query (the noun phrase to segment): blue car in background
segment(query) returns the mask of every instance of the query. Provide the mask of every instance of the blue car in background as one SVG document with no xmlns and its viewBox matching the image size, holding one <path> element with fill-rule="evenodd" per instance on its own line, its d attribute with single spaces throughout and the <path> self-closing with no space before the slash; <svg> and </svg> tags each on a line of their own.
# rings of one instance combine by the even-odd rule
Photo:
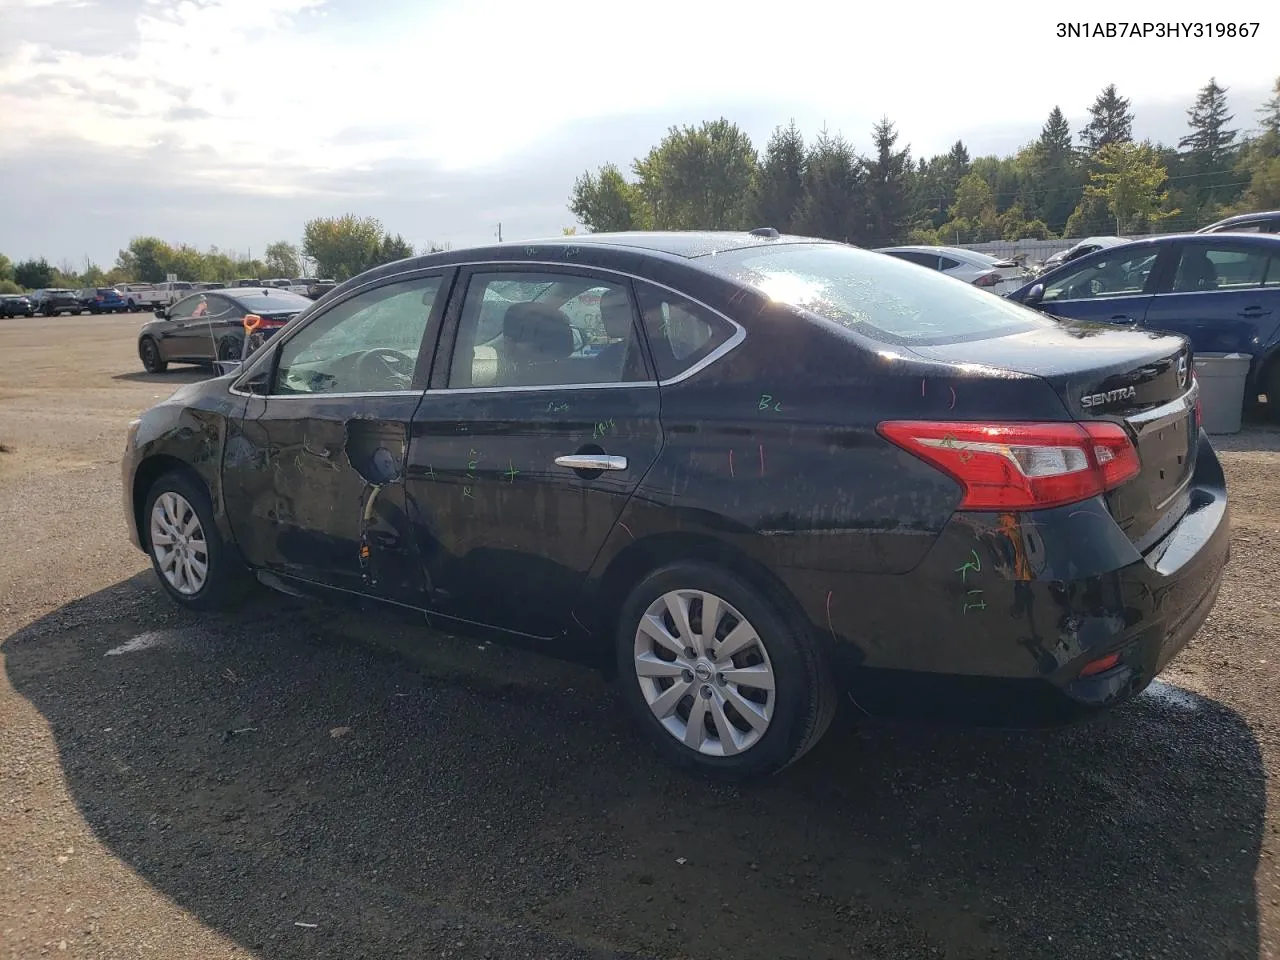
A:
<svg viewBox="0 0 1280 960">
<path fill-rule="evenodd" d="M 84 288 L 77 293 L 81 311 L 86 310 L 93 314 L 119 312 L 127 312 L 129 308 L 127 303 L 121 292 L 113 287 Z"/>
<path fill-rule="evenodd" d="M 1103 249 L 1045 273 L 1006 296 L 1010 299 L 1055 316 L 1179 334 L 1188 338 L 1195 356 L 1242 354 L 1252 358 L 1244 395 L 1249 399 L 1265 392 L 1272 415 L 1280 411 L 1280 235 L 1213 233 L 1157 236 Z"/>
</svg>

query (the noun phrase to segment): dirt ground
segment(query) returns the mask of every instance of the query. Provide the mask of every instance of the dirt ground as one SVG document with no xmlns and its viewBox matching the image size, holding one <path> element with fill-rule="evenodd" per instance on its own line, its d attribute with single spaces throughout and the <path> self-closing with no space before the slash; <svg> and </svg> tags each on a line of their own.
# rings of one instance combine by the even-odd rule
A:
<svg viewBox="0 0 1280 960">
<path fill-rule="evenodd" d="M 637 738 L 611 689 L 590 671 L 533 655 L 268 595 L 239 617 L 193 619 L 168 603 L 125 534 L 118 465 L 127 420 L 198 373 L 143 374 L 133 346 L 139 315 L 0 321 L 0 776 L 0 957 L 212 958 L 551 957 L 919 958 L 1280 958 L 1280 809 L 1273 784 L 1280 767 L 1280 432 L 1257 426 L 1220 441 L 1235 513 L 1232 563 L 1214 615 L 1159 683 L 1128 707 L 1071 729 L 1021 734 L 864 725 L 844 717 L 820 747 L 783 775 L 750 787 L 713 786 L 666 768 Z"/>
</svg>

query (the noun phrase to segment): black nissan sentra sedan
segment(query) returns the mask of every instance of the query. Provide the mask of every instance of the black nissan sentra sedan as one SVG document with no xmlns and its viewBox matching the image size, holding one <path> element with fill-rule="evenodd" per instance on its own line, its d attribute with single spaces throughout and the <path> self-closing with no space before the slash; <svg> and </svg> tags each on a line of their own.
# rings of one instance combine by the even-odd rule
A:
<svg viewBox="0 0 1280 960">
<path fill-rule="evenodd" d="M 232 374 L 186 386 L 130 424 L 122 478 L 132 540 L 149 553 L 163 587 L 181 606 L 208 611 L 231 603 L 253 579 L 288 592 L 380 602 L 449 629 L 486 629 L 556 653 L 593 654 L 609 666 L 643 730 L 668 757 L 733 777 L 777 771 L 818 741 L 845 693 L 869 714 L 942 714 L 1008 724 L 1051 722 L 1119 703 L 1141 691 L 1200 627 L 1215 601 L 1228 551 L 1228 510 L 1222 468 L 1199 423 L 1197 385 L 1182 337 L 1059 321 L 888 256 L 761 229 L 748 233 L 601 234 L 439 253 L 386 265 L 347 281 L 299 315 Z"/>
</svg>

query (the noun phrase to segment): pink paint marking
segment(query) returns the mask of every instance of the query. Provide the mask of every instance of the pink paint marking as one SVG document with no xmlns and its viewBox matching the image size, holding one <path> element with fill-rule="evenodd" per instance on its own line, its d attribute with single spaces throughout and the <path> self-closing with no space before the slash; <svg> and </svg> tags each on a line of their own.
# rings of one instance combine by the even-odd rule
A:
<svg viewBox="0 0 1280 960">
<path fill-rule="evenodd" d="M 731 477 L 735 476 L 734 470 L 733 453 L 732 448 L 729 452 L 729 466 Z"/>
</svg>

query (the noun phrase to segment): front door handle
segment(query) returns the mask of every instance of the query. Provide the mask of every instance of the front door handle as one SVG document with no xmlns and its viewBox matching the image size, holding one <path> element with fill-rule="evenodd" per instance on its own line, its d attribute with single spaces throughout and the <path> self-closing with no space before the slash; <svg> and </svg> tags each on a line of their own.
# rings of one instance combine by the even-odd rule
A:
<svg viewBox="0 0 1280 960">
<path fill-rule="evenodd" d="M 554 461 L 556 465 L 576 470 L 627 470 L 627 458 L 620 456 L 611 456 L 600 454 L 577 454 L 556 457 Z"/>
<path fill-rule="evenodd" d="M 1271 311 L 1265 310 L 1260 306 L 1250 306 L 1239 312 L 1238 315 L 1244 318 L 1257 318 L 1270 313 Z"/>
<path fill-rule="evenodd" d="M 1124 323 L 1134 323 L 1135 321 L 1133 317 L 1126 315 L 1115 315 L 1110 318 L 1111 322 Z"/>
</svg>

